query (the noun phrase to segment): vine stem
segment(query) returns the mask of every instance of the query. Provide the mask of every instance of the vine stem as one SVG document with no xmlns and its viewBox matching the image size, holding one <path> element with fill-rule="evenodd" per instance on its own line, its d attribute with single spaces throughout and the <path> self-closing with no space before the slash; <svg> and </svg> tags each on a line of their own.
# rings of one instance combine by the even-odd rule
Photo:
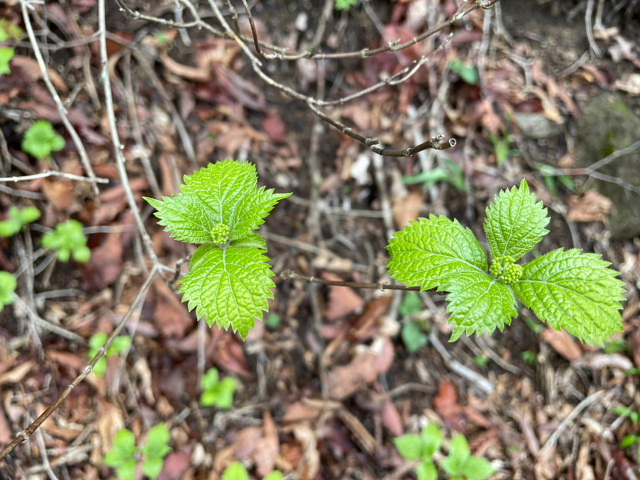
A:
<svg viewBox="0 0 640 480">
<path fill-rule="evenodd" d="M 372 289 L 383 290 L 420 291 L 420 287 L 409 287 L 401 285 L 391 285 L 384 282 L 374 283 L 340 281 L 337 281 L 324 279 L 313 276 L 307 276 L 296 273 L 290 270 L 282 271 L 279 276 L 284 279 L 296 279 L 319 284 L 333 286 L 340 286 L 352 288 Z"/>
</svg>

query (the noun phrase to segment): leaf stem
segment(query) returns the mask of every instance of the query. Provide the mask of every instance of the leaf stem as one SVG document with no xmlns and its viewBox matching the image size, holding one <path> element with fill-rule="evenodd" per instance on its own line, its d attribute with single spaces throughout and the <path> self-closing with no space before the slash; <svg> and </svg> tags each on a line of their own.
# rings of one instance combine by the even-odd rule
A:
<svg viewBox="0 0 640 480">
<path fill-rule="evenodd" d="M 307 276 L 296 273 L 290 270 L 285 270 L 280 273 L 279 276 L 284 279 L 297 279 L 306 281 L 312 283 L 316 283 L 324 285 L 337 286 L 342 286 L 352 288 L 374 289 L 383 290 L 420 291 L 420 287 L 409 287 L 401 285 L 391 285 L 384 282 L 374 283 L 340 281 L 337 281 L 324 279 L 313 276 Z"/>
</svg>

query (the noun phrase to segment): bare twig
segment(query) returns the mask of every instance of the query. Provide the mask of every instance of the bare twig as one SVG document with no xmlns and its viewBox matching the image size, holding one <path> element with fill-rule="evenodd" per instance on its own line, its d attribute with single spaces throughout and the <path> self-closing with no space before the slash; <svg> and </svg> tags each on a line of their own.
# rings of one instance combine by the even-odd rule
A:
<svg viewBox="0 0 640 480">
<path fill-rule="evenodd" d="M 28 10 L 33 7 L 29 4 L 27 0 L 21 0 L 21 4 L 25 29 L 28 35 L 35 56 L 41 71 L 46 86 L 56 105 L 62 122 L 73 141 L 80 156 L 81 161 L 86 172 L 92 180 L 96 178 L 94 173 L 86 150 L 78 134 L 68 118 L 67 111 L 62 100 L 58 94 L 52 82 L 48 72 L 47 66 L 44 60 L 32 26 L 30 16 Z M 93 181 L 93 192 L 96 197 L 99 193 L 97 185 L 97 181 Z"/>
<path fill-rule="evenodd" d="M 21 182 L 50 177 L 54 176 L 76 181 L 105 184 L 110 183 L 108 179 L 97 177 L 88 178 L 69 173 L 57 171 L 47 171 L 36 174 L 22 176 L 20 177 L 1 177 L 0 182 Z"/>
<path fill-rule="evenodd" d="M 390 285 L 384 282 L 376 283 L 351 282 L 345 281 L 337 281 L 329 280 L 312 276 L 307 276 L 296 273 L 290 270 L 287 270 L 280 273 L 280 277 L 284 279 L 297 279 L 307 281 L 307 282 L 333 286 L 341 286 L 351 288 L 360 288 L 367 289 L 388 290 L 417 291 L 420 291 L 420 287 L 409 287 L 401 285 Z"/>
<path fill-rule="evenodd" d="M 33 434 L 60 406 L 74 390 L 92 371 L 95 365 L 105 354 L 112 344 L 114 340 L 122 331 L 133 314 L 144 299 L 151 284 L 155 277 L 159 272 L 159 267 L 154 267 L 150 273 L 133 303 L 127 313 L 112 333 L 103 347 L 99 349 L 96 355 L 88 364 L 85 368 L 63 392 L 35 421 L 30 424 L 28 428 L 17 433 L 15 439 L 0 452 L 0 462 L 20 444 L 28 441 Z"/>
</svg>

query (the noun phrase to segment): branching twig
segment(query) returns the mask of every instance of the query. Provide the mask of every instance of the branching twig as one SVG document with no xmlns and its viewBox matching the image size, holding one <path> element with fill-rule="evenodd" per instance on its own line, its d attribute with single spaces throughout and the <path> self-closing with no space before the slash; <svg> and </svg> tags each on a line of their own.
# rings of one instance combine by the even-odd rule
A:
<svg viewBox="0 0 640 480">
<path fill-rule="evenodd" d="M 53 404 L 48 407 L 35 421 L 30 424 L 28 428 L 17 433 L 15 439 L 0 452 L 0 462 L 21 443 L 26 443 L 33 434 L 59 407 L 73 391 L 92 371 L 96 363 L 103 357 L 110 347 L 115 339 L 122 331 L 133 314 L 144 299 L 149 288 L 159 271 L 159 267 L 154 267 L 150 273 L 133 303 L 127 313 L 112 333 L 103 347 L 99 349 L 96 355 L 88 364 L 85 368 L 64 391 Z"/>
<path fill-rule="evenodd" d="M 349 282 L 345 281 L 336 281 L 324 279 L 313 276 L 307 276 L 298 274 L 290 270 L 282 271 L 279 276 L 284 279 L 297 279 L 307 281 L 307 282 L 333 286 L 341 286 L 351 288 L 360 288 L 367 289 L 388 290 L 417 291 L 420 291 L 420 287 L 409 287 L 401 285 L 390 285 L 384 282 L 376 283 Z"/>
<path fill-rule="evenodd" d="M 96 178 L 94 173 L 87 153 L 82 141 L 67 116 L 67 111 L 50 78 L 47 67 L 41 52 L 32 26 L 28 9 L 33 7 L 25 0 L 21 0 L 21 4 L 25 29 L 28 35 L 32 48 L 40 69 L 47 88 L 55 103 L 62 122 L 72 139 L 75 145 L 84 168 L 89 177 L 93 179 Z M 94 179 L 93 190 L 94 195 L 98 196 L 99 190 Z"/>
<path fill-rule="evenodd" d="M 454 24 L 470 12 L 480 8 L 487 9 L 494 5 L 498 0 L 464 2 L 457 13 L 447 20 L 436 25 L 409 41 L 402 43 L 398 40 L 389 42 L 384 46 L 374 49 L 367 48 L 357 51 L 331 54 L 317 53 L 313 51 L 295 52 L 259 41 L 256 27 L 248 3 L 243 0 L 243 6 L 248 18 L 251 29 L 251 38 L 242 37 L 232 29 L 214 0 L 208 0 L 208 4 L 222 27 L 222 31 L 203 21 L 199 16 L 194 6 L 187 0 L 180 0 L 190 11 L 194 18 L 193 22 L 178 24 L 174 22 L 142 14 L 131 9 L 121 0 L 117 0 L 122 10 L 135 18 L 177 27 L 197 26 L 206 30 L 216 36 L 233 40 L 241 49 L 250 61 L 253 70 L 264 82 L 291 97 L 304 102 L 314 114 L 343 133 L 362 143 L 378 155 L 397 157 L 408 157 L 427 149 L 443 150 L 455 146 L 455 140 L 444 141 L 445 135 L 434 137 L 418 145 L 402 149 L 382 148 L 378 140 L 357 133 L 339 121 L 331 118 L 319 108 L 343 104 L 384 87 L 403 83 L 413 76 L 428 60 L 429 55 L 413 62 L 394 75 L 366 89 L 339 99 L 325 101 L 305 95 L 277 81 L 263 70 L 263 66 L 259 57 L 264 59 L 295 60 L 305 58 L 313 60 L 345 59 L 350 58 L 366 58 L 386 52 L 396 52 L 410 47 Z M 257 56 L 247 47 L 247 42 L 253 43 Z M 265 49 L 272 50 L 270 54 L 265 53 Z M 431 54 L 438 52 L 442 45 Z"/>
<path fill-rule="evenodd" d="M 0 182 L 21 182 L 50 177 L 54 176 L 76 181 L 105 184 L 109 183 L 109 179 L 97 177 L 88 178 L 69 173 L 57 171 L 46 171 L 37 174 L 21 176 L 22 177 L 1 177 Z"/>
</svg>

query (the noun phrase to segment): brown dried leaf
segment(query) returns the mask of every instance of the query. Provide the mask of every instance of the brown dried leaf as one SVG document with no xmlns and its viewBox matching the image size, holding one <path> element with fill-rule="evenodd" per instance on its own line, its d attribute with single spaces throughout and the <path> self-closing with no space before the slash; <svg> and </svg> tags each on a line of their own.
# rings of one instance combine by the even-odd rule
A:
<svg viewBox="0 0 640 480">
<path fill-rule="evenodd" d="M 190 314 L 175 293 L 167 285 L 162 279 L 158 278 L 153 284 L 151 288 L 155 302 L 153 318 L 160 331 L 164 336 L 181 338 L 194 326 L 194 321 Z"/>
<path fill-rule="evenodd" d="M 340 286 L 328 286 L 329 294 L 328 307 L 326 312 L 326 316 L 329 321 L 334 321 L 347 315 L 355 311 L 363 308 L 365 302 L 353 289 Z M 329 272 L 323 272 L 322 277 L 328 280 L 335 281 L 342 281 L 345 280 Z"/>
<path fill-rule="evenodd" d="M 344 399 L 352 395 L 362 387 L 375 380 L 379 374 L 387 371 L 393 360 L 394 355 L 392 342 L 386 337 L 380 337 L 375 339 L 371 347 L 367 347 L 363 352 L 358 354 L 349 364 L 334 368 L 329 375 L 329 397 L 333 399 L 340 400 Z"/>
<path fill-rule="evenodd" d="M 568 201 L 568 220 L 576 222 L 604 222 L 607 214 L 611 211 L 612 205 L 612 200 L 594 190 L 588 190 L 583 196 L 572 195 Z"/>
<path fill-rule="evenodd" d="M 583 352 L 578 343 L 564 330 L 560 331 L 552 328 L 547 328 L 541 333 L 540 338 L 554 348 L 561 356 L 570 361 L 574 361 L 582 356 Z"/>
</svg>

